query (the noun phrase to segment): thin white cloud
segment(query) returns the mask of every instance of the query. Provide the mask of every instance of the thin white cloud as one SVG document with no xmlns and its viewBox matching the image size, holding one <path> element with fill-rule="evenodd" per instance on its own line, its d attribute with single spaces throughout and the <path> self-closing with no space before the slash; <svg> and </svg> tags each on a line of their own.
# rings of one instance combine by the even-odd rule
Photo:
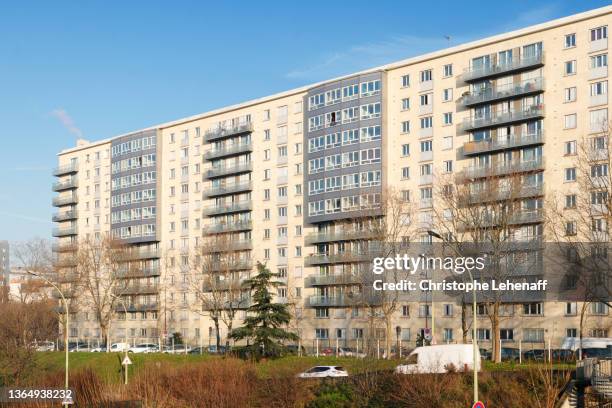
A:
<svg viewBox="0 0 612 408">
<path fill-rule="evenodd" d="M 26 215 L 13 213 L 4 211 L 0 211 L 0 215 L 12 218 L 35 222 L 39 223 L 52 224 L 51 220 L 48 220 L 40 218 L 28 216 Z"/>
<path fill-rule="evenodd" d="M 65 109 L 61 108 L 57 108 L 50 112 L 51 116 L 57 118 L 67 130 L 78 138 L 82 138 L 83 134 L 81 130 L 76 126 L 75 122 Z"/>
</svg>

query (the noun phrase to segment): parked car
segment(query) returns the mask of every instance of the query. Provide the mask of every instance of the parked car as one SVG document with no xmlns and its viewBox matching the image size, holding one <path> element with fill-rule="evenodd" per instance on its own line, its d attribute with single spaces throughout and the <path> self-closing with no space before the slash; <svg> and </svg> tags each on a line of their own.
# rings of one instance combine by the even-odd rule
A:
<svg viewBox="0 0 612 408">
<path fill-rule="evenodd" d="M 32 343 L 32 347 L 38 352 L 42 352 L 55 351 L 55 343 L 54 343 L 50 341 L 43 341 L 39 342 L 36 342 Z"/>
<path fill-rule="evenodd" d="M 479 351 L 482 359 L 487 360 L 491 360 L 492 358 L 492 352 L 489 350 L 482 348 L 480 348 Z"/>
<path fill-rule="evenodd" d="M 348 373 L 343 367 L 337 366 L 316 366 L 308 370 L 297 375 L 300 378 L 315 378 L 338 377 L 348 377 Z"/>
<path fill-rule="evenodd" d="M 502 361 L 519 361 L 520 357 L 520 354 L 519 349 L 515 348 L 503 347 L 501 349 L 501 357 Z"/>
<path fill-rule="evenodd" d="M 129 348 L 128 352 L 133 353 L 146 353 L 157 352 L 159 351 L 159 347 L 157 344 L 153 343 L 143 343 L 137 345 L 130 348 Z"/>
<path fill-rule="evenodd" d="M 130 346 L 128 343 L 113 343 L 110 348 L 110 352 L 123 352 L 127 350 L 129 350 Z"/>
<path fill-rule="evenodd" d="M 206 354 L 207 352 L 207 348 L 205 347 L 194 347 L 196 348 L 192 348 L 188 353 L 189 354 Z"/>
<path fill-rule="evenodd" d="M 343 357 L 350 357 L 365 358 L 366 354 L 361 352 L 357 352 L 356 349 L 348 347 L 339 347 L 338 352 L 338 356 Z"/>
<path fill-rule="evenodd" d="M 207 352 L 211 354 L 225 354 L 226 352 L 226 346 L 222 345 L 220 345 L 217 349 L 217 346 L 215 345 L 209 345 L 207 349 Z"/>
<path fill-rule="evenodd" d="M 553 361 L 564 362 L 568 362 L 575 361 L 576 357 L 576 355 L 574 351 L 566 349 L 554 349 L 552 350 L 551 351 L 551 356 Z"/>
<path fill-rule="evenodd" d="M 587 348 L 583 349 L 582 353 L 582 357 L 585 358 L 611 359 L 612 359 L 612 346 L 604 348 Z"/>
<path fill-rule="evenodd" d="M 175 345 L 167 347 L 163 352 L 167 354 L 184 354 L 188 353 L 191 349 L 191 347 L 180 344 Z"/>
<path fill-rule="evenodd" d="M 537 361 L 545 361 L 546 357 L 546 351 L 542 349 L 531 349 L 533 350 L 528 350 L 523 352 L 523 358 L 524 360 Z"/>
<path fill-rule="evenodd" d="M 90 349 L 90 352 L 105 352 L 107 351 L 107 347 L 106 344 L 101 344 L 97 346 Z"/>
<path fill-rule="evenodd" d="M 83 342 L 78 342 L 71 345 L 69 343 L 69 352 L 89 352 L 90 348 L 88 344 Z"/>
<path fill-rule="evenodd" d="M 458 370 L 468 369 L 473 371 L 474 367 L 474 346 L 467 344 L 448 344 L 444 345 L 435 345 L 422 347 L 418 347 L 409 354 L 406 364 L 398 365 L 395 370 L 396 373 L 403 374 L 430 373 L 444 373 L 448 371 L 453 367 Z M 481 366 L 481 357 L 479 352 L 476 357 L 478 366 L 474 368 L 480 372 Z"/>
</svg>

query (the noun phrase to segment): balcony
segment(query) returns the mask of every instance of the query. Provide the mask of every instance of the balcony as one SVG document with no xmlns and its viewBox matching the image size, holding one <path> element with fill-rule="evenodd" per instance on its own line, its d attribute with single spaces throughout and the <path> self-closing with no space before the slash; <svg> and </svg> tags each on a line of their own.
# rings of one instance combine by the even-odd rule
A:
<svg viewBox="0 0 612 408">
<path fill-rule="evenodd" d="M 204 160 L 210 160 L 246 153 L 252 152 L 253 148 L 251 143 L 238 143 L 209 151 L 204 154 Z"/>
<path fill-rule="evenodd" d="M 203 253 L 210 253 L 230 251 L 250 250 L 253 249 L 253 245 L 252 240 L 228 240 L 226 241 L 222 241 L 218 243 L 213 243 L 203 248 Z"/>
<path fill-rule="evenodd" d="M 120 254 L 121 260 L 125 261 L 138 260 L 159 258 L 161 251 L 157 248 L 152 248 L 149 249 L 130 250 Z"/>
<path fill-rule="evenodd" d="M 66 242 L 68 243 L 56 243 L 52 245 L 52 251 L 57 253 L 72 252 L 77 251 L 78 247 L 76 243 Z"/>
<path fill-rule="evenodd" d="M 371 262 L 373 258 L 381 255 L 381 251 L 377 250 L 367 250 L 365 251 L 349 251 L 341 253 L 329 254 L 314 254 L 307 256 L 304 260 L 305 266 L 314 266 L 327 264 L 342 263 L 365 262 Z"/>
<path fill-rule="evenodd" d="M 342 229 L 334 231 L 308 234 L 305 238 L 305 245 L 313 245 L 318 243 L 338 241 L 361 240 L 374 238 L 377 234 L 377 232 L 370 229 L 359 230 L 355 229 Z"/>
<path fill-rule="evenodd" d="M 57 259 L 53 264 L 55 267 L 60 268 L 68 268 L 77 266 L 77 260 L 76 258 L 72 256 L 67 256 L 69 257 L 62 257 L 62 259 Z"/>
<path fill-rule="evenodd" d="M 60 212 L 56 214 L 54 214 L 52 218 L 53 222 L 59 222 L 77 219 L 78 218 L 78 214 L 76 210 L 69 210 L 71 211 Z"/>
<path fill-rule="evenodd" d="M 522 147 L 534 145 L 539 145 L 544 143 L 544 135 L 542 130 L 536 133 L 516 135 L 511 135 L 504 137 L 496 137 L 489 139 L 478 141 L 468 142 L 463 145 L 463 154 L 467 156 L 475 155 L 483 153 L 488 153 L 495 152 Z"/>
<path fill-rule="evenodd" d="M 544 116 L 544 105 L 536 105 L 519 111 L 504 112 L 494 115 L 489 115 L 477 118 L 466 118 L 460 126 L 461 130 L 466 132 L 493 127 L 512 124 L 524 121 L 543 118 Z"/>
<path fill-rule="evenodd" d="M 211 178 L 221 177 L 232 174 L 239 174 L 248 172 L 252 171 L 252 163 L 241 163 L 241 164 L 230 166 L 214 167 L 206 171 L 206 177 L 210 179 Z"/>
<path fill-rule="evenodd" d="M 78 182 L 76 178 L 71 178 L 71 179 L 64 181 L 57 182 L 52 185 L 52 190 L 56 192 L 62 191 L 75 188 L 78 187 Z"/>
<path fill-rule="evenodd" d="M 159 284 L 141 284 L 143 285 L 135 284 L 131 284 L 127 285 L 119 285 L 112 290 L 117 296 L 126 295 L 151 294 L 159 293 Z"/>
<path fill-rule="evenodd" d="M 203 228 L 203 233 L 204 235 L 221 233 L 243 231 L 252 230 L 252 223 L 249 219 L 248 221 L 241 221 L 226 223 L 221 223 L 209 225 Z"/>
<path fill-rule="evenodd" d="M 536 197 L 544 195 L 544 184 L 538 184 L 536 185 L 524 185 L 514 190 L 508 189 L 499 189 L 495 188 L 487 189 L 482 189 L 476 190 L 463 197 L 459 197 L 458 204 L 462 206 L 473 204 L 509 200 L 513 199 Z"/>
<path fill-rule="evenodd" d="M 544 80 L 541 76 L 537 78 L 529 79 L 517 84 L 510 84 L 493 88 L 489 87 L 477 93 L 465 95 L 460 99 L 463 106 L 469 107 L 480 104 L 496 102 L 505 99 L 514 98 L 514 97 L 531 95 L 543 92 L 544 88 Z"/>
<path fill-rule="evenodd" d="M 233 290 L 237 290 L 242 287 L 244 280 L 240 279 L 228 279 L 224 280 L 218 280 L 206 282 L 203 283 L 203 292 L 226 291 L 231 289 Z"/>
<path fill-rule="evenodd" d="M 535 160 L 513 163 L 515 162 L 507 163 L 502 163 L 490 166 L 475 166 L 469 167 L 458 173 L 456 177 L 457 183 L 472 179 L 491 177 L 515 174 L 543 170 L 545 166 L 543 157 L 539 159 Z"/>
<path fill-rule="evenodd" d="M 307 306 L 312 307 L 342 307 L 350 305 L 354 303 L 348 297 L 343 295 L 337 296 L 312 296 L 308 297 L 307 302 Z"/>
<path fill-rule="evenodd" d="M 589 101 L 589 107 L 591 107 L 608 104 L 608 95 L 607 93 L 605 94 L 595 95 L 591 95 Z"/>
<path fill-rule="evenodd" d="M 63 284 L 79 282 L 80 278 L 78 274 L 73 272 L 69 272 L 71 273 L 62 273 L 58 274 L 58 278 L 57 279 L 58 283 Z"/>
<path fill-rule="evenodd" d="M 537 54 L 538 55 L 514 59 L 512 61 L 498 64 L 492 64 L 480 67 L 474 67 L 466 69 L 461 77 L 462 80 L 466 82 L 470 82 L 493 77 L 506 75 L 528 69 L 533 69 L 544 65 L 544 53 Z"/>
<path fill-rule="evenodd" d="M 227 204 L 221 204 L 207 207 L 203 211 L 203 216 L 209 216 L 221 214 L 225 214 L 237 212 L 248 211 L 252 210 L 252 202 L 249 200 L 244 200 L 246 201 L 235 202 Z"/>
<path fill-rule="evenodd" d="M 75 204 L 78 202 L 78 198 L 76 194 L 71 195 L 67 196 L 62 196 L 54 197 L 52 201 L 52 205 L 56 207 Z"/>
<path fill-rule="evenodd" d="M 143 278 L 156 276 L 160 276 L 160 270 L 159 266 L 148 266 L 141 268 L 135 268 L 124 270 L 117 271 L 117 278 Z"/>
<path fill-rule="evenodd" d="M 247 309 L 251 306 L 253 302 L 250 298 L 245 298 L 237 300 L 231 302 L 227 301 L 219 308 L 223 309 Z M 211 310 L 209 309 L 208 309 L 204 306 L 204 310 Z"/>
<path fill-rule="evenodd" d="M 237 183 L 220 186 L 215 186 L 210 188 L 204 192 L 204 198 L 210 198 L 218 196 L 233 194 L 238 193 L 252 191 L 252 181 L 247 181 L 245 182 Z"/>
<path fill-rule="evenodd" d="M 248 259 L 236 259 L 238 260 L 233 260 L 225 262 L 215 262 L 209 265 L 206 265 L 206 268 L 213 272 L 237 271 L 242 270 L 250 270 L 253 268 L 253 264 L 252 260 Z"/>
<path fill-rule="evenodd" d="M 590 42 L 590 52 L 594 52 L 601 51 L 607 49 L 608 45 L 608 38 L 601 38 L 603 39 L 595 40 Z"/>
<path fill-rule="evenodd" d="M 115 306 L 115 311 L 121 313 L 125 312 L 127 308 L 127 313 L 132 312 L 155 311 L 159 310 L 159 304 L 156 302 L 147 303 L 129 304 L 125 304 L 125 306 L 123 302 L 118 302 Z"/>
<path fill-rule="evenodd" d="M 60 237 L 77 235 L 77 228 L 78 227 L 75 226 L 71 227 L 53 228 L 52 236 L 56 237 Z"/>
<path fill-rule="evenodd" d="M 511 225 L 516 225 L 540 223 L 544 221 L 544 213 L 542 209 L 536 209 L 532 210 L 521 210 L 505 216 L 494 216 L 486 217 L 480 220 L 476 220 L 470 223 L 461 223 L 459 226 L 460 230 L 466 231 L 464 230 L 487 228 L 498 226 L 505 227 Z"/>
<path fill-rule="evenodd" d="M 71 164 L 60 166 L 54 169 L 52 174 L 57 177 L 70 174 L 74 174 L 74 173 L 78 172 L 78 163 L 73 163 L 75 164 Z"/>
<path fill-rule="evenodd" d="M 210 142 L 228 137 L 253 132 L 253 126 L 251 122 L 247 122 L 233 127 L 222 127 L 211 129 L 205 132 L 204 139 L 206 142 Z"/>
<path fill-rule="evenodd" d="M 589 69 L 589 80 L 593 80 L 607 77 L 608 75 L 608 66 L 600 66 L 602 67 L 597 67 Z"/>
<path fill-rule="evenodd" d="M 61 295 L 58 289 L 53 289 L 51 292 L 52 297 L 56 299 L 62 299 L 62 294 L 64 298 L 69 299 L 77 297 L 77 290 L 73 289 L 71 289 L 65 288 L 67 289 L 63 289 Z"/>
<path fill-rule="evenodd" d="M 325 286 L 332 285 L 347 285 L 358 284 L 364 282 L 362 277 L 350 274 L 345 274 L 343 275 L 321 275 L 309 276 L 305 278 L 304 283 L 305 287 Z"/>
</svg>

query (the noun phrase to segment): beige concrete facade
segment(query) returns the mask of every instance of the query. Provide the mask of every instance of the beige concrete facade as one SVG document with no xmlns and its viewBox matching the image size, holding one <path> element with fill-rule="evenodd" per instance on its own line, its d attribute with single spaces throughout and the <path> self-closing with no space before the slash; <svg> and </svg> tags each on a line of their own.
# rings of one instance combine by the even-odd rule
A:
<svg viewBox="0 0 612 408">
<path fill-rule="evenodd" d="M 243 267 L 236 269 L 240 279 L 250 276 L 257 261 L 265 262 L 272 271 L 280 273 L 286 285 L 278 288 L 277 300 L 291 304 L 304 344 L 311 345 L 318 336 L 322 344 L 351 343 L 377 336 L 364 313 L 344 304 L 328 307 L 311 307 L 309 297 L 329 293 L 309 283 L 320 271 L 304 260 L 318 249 L 304 238 L 320 230 L 320 225 L 305 222 L 308 208 L 308 148 L 311 91 L 373 73 L 381 73 L 381 150 L 382 188 L 393 187 L 413 203 L 423 230 L 427 230 L 436 205 L 436 180 L 455 176 L 484 160 L 512 160 L 537 162 L 533 176 L 542 192 L 532 199 L 542 202 L 552 195 L 576 190 L 576 183 L 564 182 L 566 169 L 575 166 L 575 156 L 566 154 L 567 143 L 601 132 L 594 121 L 608 115 L 608 28 L 612 22 L 612 7 L 607 7 L 451 48 L 265 98 L 144 129 L 156 137 L 156 206 L 154 239 L 132 244 L 158 247 L 156 283 L 155 308 L 114 324 L 112 336 L 139 341 L 178 331 L 193 344 L 212 342 L 213 333 L 210 319 L 194 307 L 195 297 L 182 277 L 194 250 L 216 233 L 229 235 L 240 244 Z M 111 162 L 113 142 L 131 134 L 93 143 L 83 142 L 59 154 L 56 191 L 58 251 L 67 250 L 82 237 L 112 232 Z M 509 345 L 523 341 L 538 348 L 547 340 L 558 346 L 564 337 L 578 332 L 580 304 L 569 306 L 563 302 L 548 302 L 534 315 L 525 314 L 526 306 L 519 304 L 509 306 L 510 313 L 500 321 Z M 399 309 L 393 327 L 399 327 L 398 338 L 413 346 L 419 331 L 431 325 L 431 316 L 423 316 L 424 304 L 414 303 Z M 461 341 L 460 305 L 434 304 L 436 341 Z M 474 144 L 481 128 L 493 140 L 506 134 L 537 140 L 493 153 Z M 607 309 L 588 316 L 585 336 L 612 337 L 612 320 Z M 84 339 L 99 337 L 95 321 L 82 310 L 77 315 L 70 335 Z M 518 228 L 517 237 L 527 238 L 542 234 L 542 225 L 537 222 Z M 490 337 L 488 318 L 479 320 L 485 348 Z M 492 91 L 480 95 L 473 87 L 486 80 Z M 478 114 L 486 120 L 499 117 L 499 125 L 481 125 Z M 349 214 L 329 222 L 338 224 L 356 221 Z M 485 57 L 484 68 L 476 68 L 478 57 Z M 69 274 L 71 264 L 60 265 Z M 330 291 L 341 290 L 331 283 Z M 245 316 L 240 311 L 236 324 Z M 594 86 L 603 91 L 592 94 Z M 509 113 L 518 119 L 507 120 Z"/>
</svg>

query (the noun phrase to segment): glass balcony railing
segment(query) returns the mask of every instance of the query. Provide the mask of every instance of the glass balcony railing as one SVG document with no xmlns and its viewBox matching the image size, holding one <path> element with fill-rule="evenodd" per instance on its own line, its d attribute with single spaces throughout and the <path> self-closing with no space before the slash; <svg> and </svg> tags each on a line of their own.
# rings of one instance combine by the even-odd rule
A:
<svg viewBox="0 0 612 408">
<path fill-rule="evenodd" d="M 52 201 L 52 205 L 56 207 L 75 204 L 78 202 L 78 198 L 76 194 L 72 194 L 74 195 L 66 196 L 62 196 L 54 197 Z"/>
<path fill-rule="evenodd" d="M 468 142 L 463 145 L 463 153 L 466 155 L 473 155 L 488 152 L 492 152 L 515 148 L 532 145 L 544 144 L 544 134 L 542 130 L 534 133 L 515 135 L 511 135 L 503 137 L 499 136 L 490 139 Z"/>
<path fill-rule="evenodd" d="M 78 218 L 78 214 L 76 210 L 72 210 L 70 211 L 66 211 L 57 213 L 53 215 L 52 220 L 55 222 L 60 222 L 69 220 L 73 220 Z"/>
<path fill-rule="evenodd" d="M 207 178 L 221 177 L 226 175 L 243 173 L 252 171 L 253 168 L 252 163 L 241 163 L 241 164 L 230 166 L 216 167 L 210 168 L 212 169 L 207 170 L 206 175 Z"/>
<path fill-rule="evenodd" d="M 78 231 L 77 227 L 75 226 L 73 227 L 67 227 L 57 228 L 53 229 L 52 235 L 55 237 L 59 237 L 77 235 Z"/>
<path fill-rule="evenodd" d="M 206 142 L 210 142 L 235 135 L 252 132 L 253 130 L 253 126 L 251 122 L 247 122 L 231 127 L 221 127 L 210 129 L 206 132 L 204 138 Z"/>
<path fill-rule="evenodd" d="M 341 275 L 318 275 L 310 276 L 306 277 L 304 283 L 305 287 L 323 286 L 334 285 L 343 285 L 358 284 L 363 282 L 363 280 L 360 276 L 349 274 L 345 274 Z"/>
<path fill-rule="evenodd" d="M 544 79 L 540 77 L 526 80 L 518 84 L 510 84 L 491 88 L 493 87 L 486 88 L 476 93 L 464 95 L 461 99 L 461 103 L 467 107 L 479 104 L 488 103 L 515 97 L 529 95 L 541 92 L 544 90 Z"/>
<path fill-rule="evenodd" d="M 240 231 L 252 229 L 252 223 L 249 219 L 248 221 L 242 221 L 223 223 L 219 223 L 206 226 L 203 229 L 203 235 L 211 234 Z"/>
<path fill-rule="evenodd" d="M 482 116 L 484 117 L 468 118 L 464 119 L 461 125 L 460 129 L 467 132 L 479 129 L 491 127 L 495 127 L 514 123 L 529 120 L 536 119 L 544 117 L 544 108 L 543 103 L 539 105 L 534 105 L 522 110 L 503 112 L 493 115 L 493 114 Z"/>
<path fill-rule="evenodd" d="M 213 186 L 207 189 L 203 194 L 205 198 L 210 198 L 223 195 L 233 194 L 241 192 L 252 191 L 252 182 L 250 181 L 243 182 L 223 185 L 217 186 Z"/>
<path fill-rule="evenodd" d="M 485 188 L 481 189 L 475 189 L 468 194 L 466 194 L 458 198 L 458 205 L 468 205 L 472 204 L 508 200 L 512 200 L 522 198 L 536 197 L 544 195 L 544 183 L 539 184 L 528 184 L 519 186 L 515 189 L 505 189 L 493 188 L 489 189 Z"/>
<path fill-rule="evenodd" d="M 514 72 L 538 67 L 544 65 L 544 53 L 540 53 L 532 56 L 525 56 L 521 58 L 513 58 L 511 61 L 468 68 L 464 72 L 461 78 L 464 82 L 469 82 L 496 76 L 505 75 Z"/>
<path fill-rule="evenodd" d="M 252 202 L 249 200 L 242 201 L 226 204 L 222 204 L 210 206 L 203 210 L 203 215 L 206 216 L 231 213 L 235 212 L 248 211 L 252 210 Z"/>
<path fill-rule="evenodd" d="M 247 143 L 241 143 L 227 146 L 209 151 L 204 154 L 204 158 L 207 160 L 211 160 L 223 157 L 230 156 L 238 154 L 252 152 L 253 148 L 251 142 Z"/>
<path fill-rule="evenodd" d="M 75 178 L 68 180 L 54 183 L 52 187 L 52 190 L 57 192 L 75 188 L 78 187 L 78 182 L 76 178 Z"/>
<path fill-rule="evenodd" d="M 476 166 L 467 168 L 457 174 L 457 181 L 464 181 L 468 179 L 482 178 L 528 172 L 544 169 L 544 159 L 541 157 L 534 160 L 518 162 L 502 163 L 490 166 Z"/>
<path fill-rule="evenodd" d="M 78 165 L 77 163 L 73 163 L 71 164 L 60 166 L 58 167 L 53 170 L 53 175 L 58 177 L 61 176 L 69 174 L 76 173 L 78 170 Z"/>
<path fill-rule="evenodd" d="M 367 239 L 375 237 L 377 231 L 370 229 L 340 229 L 335 231 L 312 233 L 305 236 L 305 245 L 312 245 L 317 243 L 339 241 L 356 240 Z"/>
</svg>

